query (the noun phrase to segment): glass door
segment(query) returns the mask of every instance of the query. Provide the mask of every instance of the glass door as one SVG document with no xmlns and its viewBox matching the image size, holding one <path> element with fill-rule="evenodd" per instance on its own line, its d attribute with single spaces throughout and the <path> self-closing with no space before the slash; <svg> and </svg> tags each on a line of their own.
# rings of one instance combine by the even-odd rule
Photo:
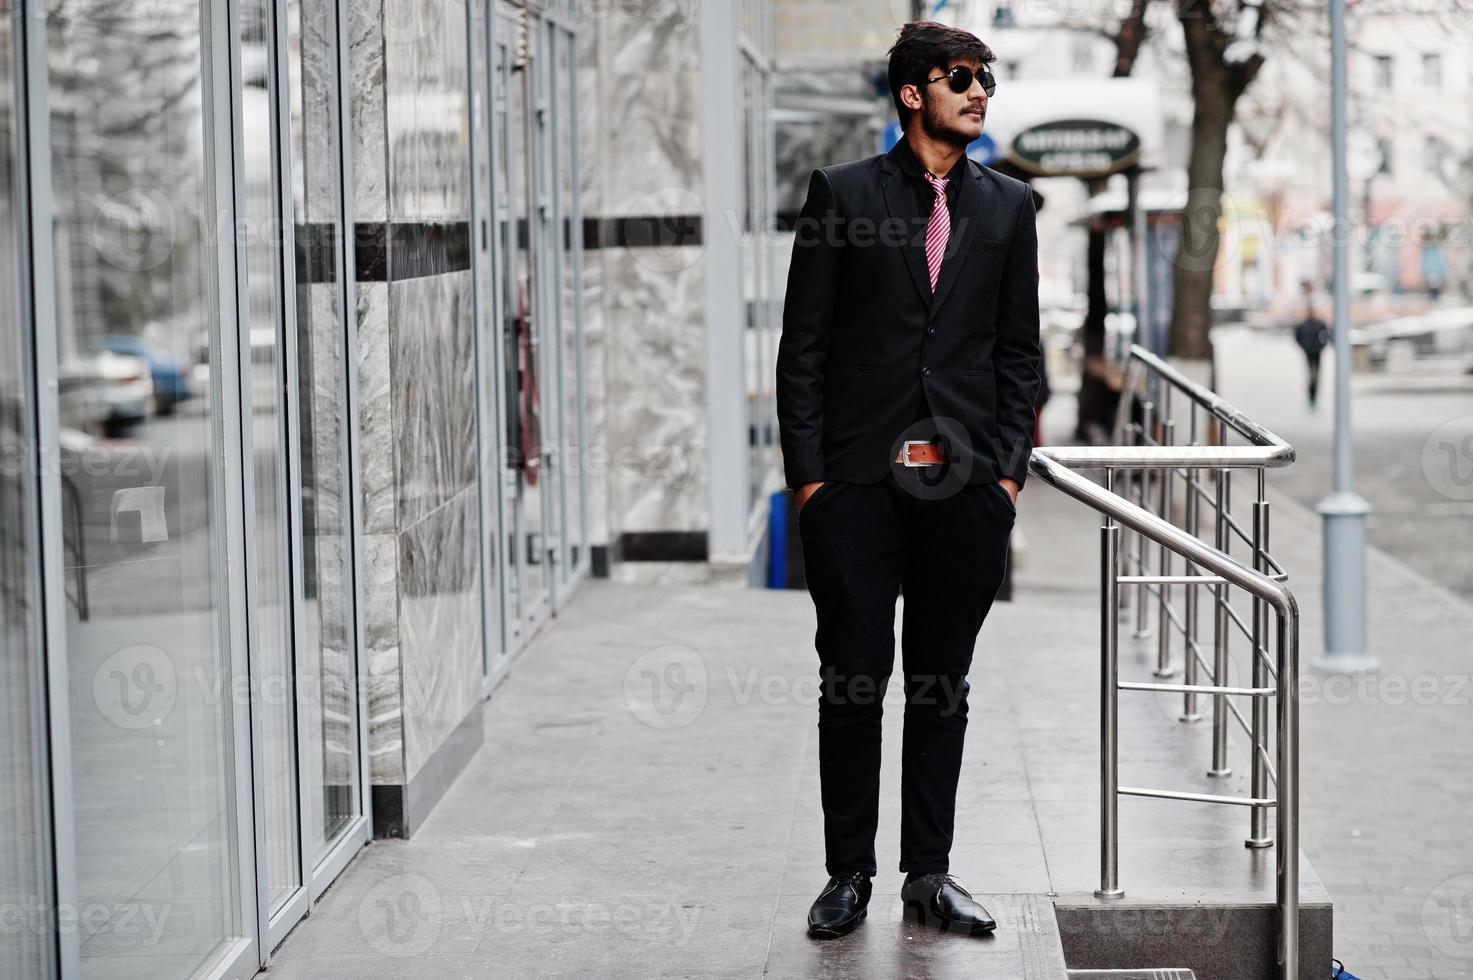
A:
<svg viewBox="0 0 1473 980">
<path fill-rule="evenodd" d="M 536 40 L 531 61 L 532 111 L 530 116 L 532 201 L 538 321 L 536 353 L 538 361 L 538 391 L 542 455 L 539 499 L 542 533 L 534 545 L 543 565 L 542 586 L 549 591 L 549 601 L 556 606 L 562 587 L 564 452 L 560 368 L 562 311 L 560 306 L 562 254 L 559 250 L 557 156 L 555 140 L 555 37 L 559 29 L 549 17 L 533 19 Z"/>
<path fill-rule="evenodd" d="M 297 694 L 293 623 L 294 596 L 291 542 L 295 522 L 287 460 L 291 443 L 287 399 L 287 340 L 280 198 L 281 182 L 275 106 L 280 95 L 275 5 L 269 0 L 240 0 L 241 40 L 239 99 L 242 130 L 240 158 L 246 277 L 246 343 L 250 351 L 243 377 L 253 462 L 248 510 L 254 516 L 253 564 L 250 591 L 254 722 L 257 745 L 256 784 L 262 913 L 267 921 L 278 918 L 303 888 L 297 769 Z"/>
<path fill-rule="evenodd" d="M 497 260 L 493 228 L 501 228 L 492 198 L 492 141 L 490 136 L 493 93 L 503 80 L 494 73 L 505 66 L 505 48 L 496 51 L 493 62 L 488 0 L 472 0 L 469 37 L 471 150 L 473 174 L 472 201 L 474 252 L 474 333 L 476 341 L 477 420 L 478 456 L 483 462 L 480 494 L 484 583 L 482 592 L 485 632 L 483 674 L 490 675 L 507 646 L 502 630 L 501 586 L 507 554 L 501 543 L 502 472 L 495 461 L 501 458 L 497 436 L 501 430 L 497 378 L 501 375 L 497 323 L 497 282 L 494 275 Z"/>
<path fill-rule="evenodd" d="M 240 114 L 243 211 L 245 215 L 248 373 L 242 378 L 253 450 L 252 651 L 262 917 L 269 948 L 283 937 L 369 833 L 363 802 L 360 692 L 358 677 L 352 481 L 347 328 L 342 175 L 337 111 L 337 5 L 331 0 L 241 0 Z"/>
<path fill-rule="evenodd" d="M 67 748 L 55 765 L 66 807 L 59 836 L 60 903 L 100 912 L 60 939 L 67 976 L 108 980 L 184 978 L 255 959 L 248 801 L 248 731 L 230 693 L 244 672 L 243 583 L 225 572 L 243 561 L 234 266 L 232 221 L 228 80 L 230 30 L 221 1 L 164 0 L 142 5 L 50 0 L 44 18 L 47 116 L 52 222 L 49 263 L 54 287 L 46 330 L 56 346 L 39 368 L 55 374 L 54 432 L 60 474 L 45 486 L 61 532 L 54 546 L 65 588 L 64 621 L 55 623 L 50 656 L 64 665 L 65 701 L 54 701 L 54 731 Z"/>
<path fill-rule="evenodd" d="M 585 491 L 587 477 L 581 321 L 581 211 L 578 205 L 576 34 L 560 24 L 552 25 L 548 101 L 551 114 L 551 165 L 553 229 L 549 244 L 555 271 L 549 299 L 556 321 L 556 343 L 549 345 L 550 376 L 557 382 L 552 396 L 557 406 L 558 425 L 557 454 L 558 472 L 557 525 L 560 529 L 556 566 L 559 572 L 559 605 L 587 564 Z"/>
<path fill-rule="evenodd" d="M 544 518 L 543 428 L 541 320 L 537 258 L 541 236 L 537 214 L 536 143 L 533 129 L 535 44 L 518 44 L 518 38 L 537 39 L 535 18 L 506 0 L 496 0 L 492 29 L 492 190 L 495 221 L 496 287 L 501 423 L 500 480 L 505 548 L 504 616 L 507 650 L 517 647 L 548 611 L 548 583 Z"/>
<path fill-rule="evenodd" d="M 51 903 L 45 740 L 43 728 L 44 689 L 39 579 L 34 398 L 30 334 L 25 326 L 30 322 L 26 219 L 23 188 L 24 148 L 20 132 L 18 3 L 0 0 L 0 802 L 0 909 L 7 913 L 0 934 L 0 977 L 45 977 L 55 965 L 54 933 L 45 928 L 44 911 Z"/>
<path fill-rule="evenodd" d="M 353 334 L 349 317 L 352 275 L 343 243 L 349 240 L 342 147 L 342 107 L 346 101 L 341 6 L 333 0 L 286 0 L 289 92 L 290 198 L 296 271 L 291 332 L 294 345 L 296 439 L 293 445 L 294 489 L 302 511 L 295 539 L 300 576 L 296 629 L 298 683 L 304 684 L 299 734 L 308 817 L 305 847 L 318 879 L 328 881 L 351 855 L 353 842 L 368 839 L 362 767 L 362 707 L 359 684 L 355 546 L 356 503 L 352 475 L 351 386 Z"/>
</svg>

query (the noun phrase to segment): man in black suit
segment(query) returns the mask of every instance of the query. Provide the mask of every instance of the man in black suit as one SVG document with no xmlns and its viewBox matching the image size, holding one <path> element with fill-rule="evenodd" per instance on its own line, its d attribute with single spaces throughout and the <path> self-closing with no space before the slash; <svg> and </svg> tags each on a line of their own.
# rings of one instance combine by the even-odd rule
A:
<svg viewBox="0 0 1473 980">
<path fill-rule="evenodd" d="M 882 702 L 893 664 L 895 601 L 903 589 L 902 649 L 905 693 L 900 870 L 908 872 L 902 894 L 908 914 L 948 929 L 980 934 L 996 927 L 991 915 L 948 874 L 957 786 L 967 719 L 967 675 L 977 634 L 1003 579 L 1008 543 L 1032 447 L 1035 397 L 1040 380 L 1037 245 L 1034 197 L 1026 184 L 969 161 L 964 148 L 981 134 L 993 82 L 991 49 L 969 32 L 935 23 L 911 23 L 902 28 L 889 57 L 889 83 L 905 134 L 889 154 L 814 171 L 796 230 L 777 365 L 777 400 L 786 482 L 795 493 L 808 587 L 816 610 L 820 670 L 819 749 L 828 883 L 809 912 L 809 934 L 826 938 L 850 932 L 865 914 L 876 865 Z"/>
</svg>

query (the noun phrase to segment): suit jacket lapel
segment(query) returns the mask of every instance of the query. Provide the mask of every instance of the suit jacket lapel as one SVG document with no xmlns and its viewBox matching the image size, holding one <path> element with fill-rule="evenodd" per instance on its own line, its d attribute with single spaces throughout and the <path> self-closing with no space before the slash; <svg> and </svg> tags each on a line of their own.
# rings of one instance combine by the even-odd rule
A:
<svg viewBox="0 0 1473 980">
<path fill-rule="evenodd" d="M 891 160 L 887 160 L 889 172 L 882 184 L 882 190 L 890 216 L 903 222 L 905 242 L 899 247 L 914 284 L 924 304 L 933 301 L 924 250 L 924 228 L 919 219 L 916 196 L 900 177 L 899 171 Z"/>
<path fill-rule="evenodd" d="M 970 161 L 965 161 L 956 203 L 952 232 L 943 259 L 935 292 L 930 298 L 930 315 L 934 318 L 950 292 L 970 251 L 972 241 L 977 236 L 981 222 L 983 197 L 979 178 L 973 173 Z M 929 286 L 929 277 L 925 281 Z"/>
</svg>

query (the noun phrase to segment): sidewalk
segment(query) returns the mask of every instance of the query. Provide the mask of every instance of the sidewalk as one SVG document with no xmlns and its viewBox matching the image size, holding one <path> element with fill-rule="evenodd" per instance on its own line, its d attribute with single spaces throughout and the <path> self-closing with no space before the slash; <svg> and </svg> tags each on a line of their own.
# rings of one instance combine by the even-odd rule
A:
<svg viewBox="0 0 1473 980">
<path fill-rule="evenodd" d="M 1023 496 L 1020 526 L 1030 548 L 1014 579 L 1019 602 L 997 604 L 979 640 L 953 866 L 998 916 L 1002 927 L 991 940 L 964 941 L 903 925 L 897 897 L 898 737 L 887 737 L 876 895 L 866 925 L 841 944 L 812 943 L 803 935 L 802 916 L 824 878 L 817 784 L 811 605 L 806 593 L 705 587 L 644 587 L 594 581 L 523 657 L 487 711 L 486 744 L 412 841 L 374 841 L 281 948 L 271 978 L 618 976 L 831 976 L 1028 977 L 1057 975 L 1057 939 L 1039 896 L 1088 894 L 1096 874 L 1097 517 L 1036 481 Z M 1473 611 L 1378 552 L 1371 555 L 1372 638 L 1388 663 L 1379 689 L 1325 688 L 1307 669 L 1302 724 L 1303 846 L 1335 903 L 1335 954 L 1364 979 L 1473 976 L 1473 930 L 1455 915 L 1473 896 L 1467 805 L 1473 803 L 1473 718 L 1463 686 Z M 1185 895 L 1216 868 L 1250 869 L 1254 897 L 1271 894 L 1273 853 L 1244 850 L 1247 814 L 1237 807 L 1122 799 L 1122 884 L 1137 897 L 1168 881 Z M 1177 773 L 1170 786 L 1239 792 L 1244 766 L 1226 784 L 1205 781 L 1202 731 L 1185 730 L 1148 699 L 1122 702 L 1123 781 L 1162 785 L 1128 768 L 1145 762 Z M 1302 604 L 1305 664 L 1320 647 L 1318 519 L 1289 501 L 1277 500 L 1273 550 L 1289 569 Z M 1438 678 L 1436 705 L 1416 704 L 1407 684 L 1398 705 L 1394 680 Z M 1140 668 L 1138 649 L 1122 662 Z"/>
<path fill-rule="evenodd" d="M 886 738 L 886 795 L 878 844 L 881 866 L 869 920 L 849 943 L 815 944 L 803 932 L 807 907 L 824 883 L 817 773 L 811 602 L 805 592 L 627 585 L 594 580 L 523 657 L 487 711 L 486 744 L 413 840 L 371 843 L 279 951 L 270 978 L 605 977 L 897 976 L 909 971 L 896 958 L 931 976 L 1063 977 L 1046 893 L 1051 887 L 1005 679 L 995 638 L 1027 627 L 1004 606 L 988 628 L 986 681 L 976 685 L 955 863 L 1003 924 L 995 938 L 973 941 L 905 927 L 898 899 L 898 737 Z M 1058 796 L 1092 791 L 1083 757 L 1056 772 Z M 1073 808 L 1092 821 L 1093 803 Z"/>
<path fill-rule="evenodd" d="M 970 940 L 906 926 L 898 899 L 899 684 L 890 687 L 875 895 L 867 924 L 841 943 L 814 943 L 803 933 L 806 908 L 824 882 L 817 768 L 811 601 L 804 592 L 588 583 L 575 603 L 528 650 L 487 711 L 486 744 L 413 840 L 372 843 L 278 952 L 271 978 L 684 976 L 1061 978 L 1064 967 L 1051 899 L 1089 905 L 1097 878 L 1097 610 L 1093 518 L 1041 483 L 1024 500 L 1023 530 L 1046 554 L 1019 571 L 1020 601 L 996 605 L 979 641 L 952 867 L 1001 922 L 993 938 Z M 1245 814 L 1238 809 L 1131 799 L 1122 800 L 1122 876 L 1133 900 L 1214 893 L 1227 874 L 1245 901 L 1271 902 L 1274 852 L 1246 852 L 1241 845 Z M 1154 703 L 1137 700 L 1122 706 L 1124 780 L 1202 790 L 1228 790 L 1201 777 L 1202 732 L 1182 733 Z M 1233 956 L 1233 938 L 1218 935 L 1219 954 Z M 1306 874 L 1308 895 L 1323 897 L 1317 880 Z"/>
</svg>

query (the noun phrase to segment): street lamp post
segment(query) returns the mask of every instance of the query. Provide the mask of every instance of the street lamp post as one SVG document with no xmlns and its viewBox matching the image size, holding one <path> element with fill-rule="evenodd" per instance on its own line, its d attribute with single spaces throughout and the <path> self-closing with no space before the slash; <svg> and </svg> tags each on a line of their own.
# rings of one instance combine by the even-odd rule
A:
<svg viewBox="0 0 1473 980">
<path fill-rule="evenodd" d="M 1346 145 L 1346 67 L 1345 0 L 1330 0 L 1333 191 L 1333 341 L 1335 353 L 1335 406 L 1332 492 L 1316 507 L 1323 518 L 1325 653 L 1313 661 L 1317 669 L 1340 673 L 1358 673 L 1376 670 L 1379 662 L 1368 653 L 1366 632 L 1365 517 L 1371 507 L 1353 488 L 1353 462 L 1350 417 L 1349 260 L 1348 175 Z"/>
</svg>

